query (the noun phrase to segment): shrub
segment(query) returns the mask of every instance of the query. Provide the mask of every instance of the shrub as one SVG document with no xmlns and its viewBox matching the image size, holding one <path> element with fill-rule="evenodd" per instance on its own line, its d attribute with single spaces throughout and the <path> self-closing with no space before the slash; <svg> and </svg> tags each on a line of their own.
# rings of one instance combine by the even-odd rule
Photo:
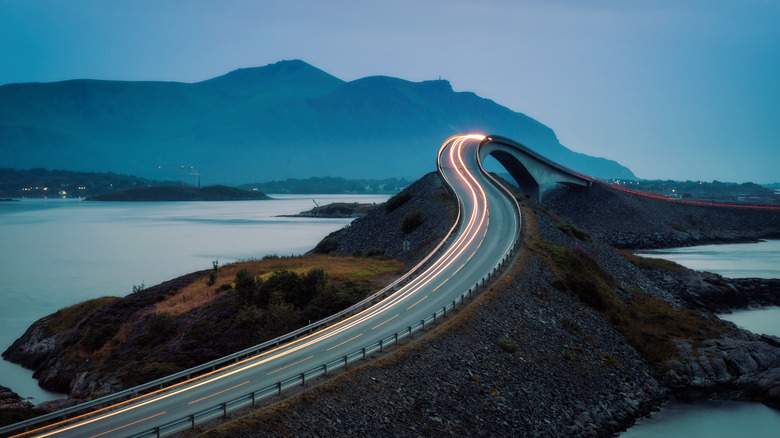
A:
<svg viewBox="0 0 780 438">
<path fill-rule="evenodd" d="M 338 240 L 334 237 L 328 236 L 318 243 L 312 251 L 316 254 L 327 254 L 337 249 L 338 247 Z"/>
<path fill-rule="evenodd" d="M 92 352 L 99 349 L 118 332 L 119 326 L 115 324 L 104 324 L 89 331 L 82 341 L 85 351 Z"/>
<path fill-rule="evenodd" d="M 176 325 L 174 317 L 170 313 L 162 311 L 163 312 L 154 312 L 147 321 L 147 329 L 150 334 L 162 337 L 174 332 Z"/>
<path fill-rule="evenodd" d="M 235 283 L 236 297 L 241 304 L 248 305 L 253 303 L 257 294 L 257 285 L 252 275 L 245 269 L 238 271 L 235 278 Z"/>
<path fill-rule="evenodd" d="M 412 197 L 411 193 L 407 191 L 403 191 L 394 196 L 388 200 L 385 204 L 385 209 L 387 213 L 390 213 L 411 199 Z"/>
<path fill-rule="evenodd" d="M 504 337 L 502 337 L 499 341 L 499 345 L 502 350 L 508 353 L 513 353 L 518 349 L 518 345 Z"/>
<path fill-rule="evenodd" d="M 401 229 L 404 234 L 408 234 L 412 232 L 417 228 L 423 223 L 425 219 L 423 214 L 421 210 L 415 207 L 406 214 L 402 220 L 401 225 Z"/>
<path fill-rule="evenodd" d="M 592 240 L 591 235 L 586 231 L 568 222 L 563 222 L 555 224 L 557 228 L 562 231 L 566 234 L 574 238 L 587 242 Z"/>
</svg>

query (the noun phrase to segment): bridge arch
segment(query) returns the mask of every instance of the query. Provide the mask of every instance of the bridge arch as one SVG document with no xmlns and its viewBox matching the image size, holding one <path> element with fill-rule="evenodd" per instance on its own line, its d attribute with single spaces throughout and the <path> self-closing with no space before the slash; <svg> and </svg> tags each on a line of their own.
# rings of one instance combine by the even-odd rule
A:
<svg viewBox="0 0 780 438">
<path fill-rule="evenodd" d="M 508 138 L 497 136 L 486 136 L 479 145 L 478 155 L 481 164 L 488 155 L 495 158 L 509 173 L 516 181 L 521 191 L 538 201 L 540 200 L 540 186 L 548 184 L 559 183 L 580 186 L 589 188 L 592 184 L 593 179 L 562 166 L 540 155 L 529 148 Z"/>
</svg>

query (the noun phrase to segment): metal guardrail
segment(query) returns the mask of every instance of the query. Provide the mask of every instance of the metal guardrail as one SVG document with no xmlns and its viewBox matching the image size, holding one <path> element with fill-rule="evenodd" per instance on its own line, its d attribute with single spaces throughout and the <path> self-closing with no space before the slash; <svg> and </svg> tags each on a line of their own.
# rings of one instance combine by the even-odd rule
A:
<svg viewBox="0 0 780 438">
<path fill-rule="evenodd" d="M 325 376 L 334 371 L 346 367 L 350 364 L 367 358 L 377 352 L 382 353 L 387 348 L 394 345 L 433 324 L 439 321 L 476 294 L 480 286 L 485 284 L 503 269 L 514 255 L 519 242 L 519 236 L 496 266 L 474 286 L 446 305 L 426 318 L 397 332 L 391 334 L 373 343 L 353 351 L 338 359 L 317 366 L 288 379 L 279 381 L 266 387 L 248 393 L 226 402 L 221 403 L 193 414 L 131 436 L 130 438 L 161 437 L 167 436 L 190 429 L 194 429 L 198 426 L 218 418 L 225 418 L 232 412 L 247 407 L 254 406 L 260 402 L 275 396 L 282 396 L 285 390 L 295 387 L 305 385 L 307 381 L 321 376 Z"/>
<path fill-rule="evenodd" d="M 66 420 L 70 414 L 82 414 L 88 410 L 132 399 L 152 389 L 162 389 L 166 384 L 181 379 L 187 380 L 205 371 L 212 371 L 258 354 L 292 340 L 303 334 L 308 334 L 368 308 L 397 290 L 399 285 L 413 278 L 413 274 L 425 266 L 433 256 L 439 253 L 459 227 L 462 218 L 460 202 L 458 202 L 458 213 L 455 223 L 441 242 L 420 262 L 405 274 L 384 288 L 361 301 L 340 312 L 287 334 L 235 353 L 183 371 L 110 395 L 31 419 L 0 428 L 0 434 L 23 429 L 28 430 L 30 426 L 51 420 Z M 433 323 L 442 318 L 476 293 L 481 283 L 483 285 L 504 268 L 514 254 L 522 234 L 519 230 L 515 241 L 495 267 L 474 286 L 451 303 L 414 325 L 346 355 L 341 359 L 320 365 L 297 376 L 274 384 L 267 387 L 133 436 L 132 438 L 151 437 L 162 437 L 188 429 L 220 417 L 225 417 L 231 412 L 247 406 L 253 406 L 258 402 L 275 395 L 281 396 L 284 390 L 294 386 L 304 385 L 307 379 L 315 378 L 346 366 L 377 351 L 382 352 L 386 346 L 392 345 Z M 518 217 L 522 218 L 520 207 L 513 194 L 484 170 L 478 157 L 479 166 L 482 172 L 513 201 L 517 209 Z M 445 179 L 445 187 L 451 195 L 456 195 L 449 182 Z M 444 175 L 437 159 L 437 170 Z M 444 149 L 444 144 L 438 154 Z"/>
<path fill-rule="evenodd" d="M 372 354 L 378 352 L 382 353 L 388 347 L 439 321 L 476 294 L 480 286 L 488 282 L 503 269 L 514 255 L 522 237 L 522 216 L 520 206 L 515 197 L 510 191 L 483 169 L 480 161 L 480 169 L 514 204 L 520 219 L 517 234 L 514 242 L 494 267 L 474 286 L 430 316 L 413 325 L 345 355 L 341 358 L 320 365 L 303 372 L 297 376 L 280 381 L 259 390 L 254 391 L 188 416 L 162 425 L 132 436 L 129 438 L 163 437 L 189 429 L 194 429 L 199 425 L 218 418 L 226 418 L 229 413 L 248 406 L 254 406 L 259 402 L 274 396 L 282 396 L 284 390 L 294 387 L 305 385 L 307 381 L 345 367 L 351 363 L 365 359 Z M 460 219 L 460 206 L 458 216 Z"/>
<path fill-rule="evenodd" d="M 23 429 L 28 430 L 31 426 L 49 421 L 63 421 L 75 415 L 81 415 L 91 410 L 99 409 L 116 403 L 133 399 L 148 392 L 162 389 L 168 384 L 181 380 L 188 380 L 205 372 L 211 372 L 249 357 L 254 356 L 285 343 L 296 339 L 302 335 L 307 335 L 362 311 L 382 300 L 394 292 L 403 284 L 414 278 L 414 274 L 426 267 L 432 258 L 444 248 L 460 225 L 462 217 L 459 202 L 458 213 L 454 224 L 442 240 L 424 259 L 403 275 L 385 287 L 348 308 L 328 317 L 286 334 L 246 349 L 176 373 L 103 397 L 66 408 L 7 426 L 0 427 L 0 435 Z M 453 191 L 448 187 L 450 193 L 454 195 Z"/>
</svg>

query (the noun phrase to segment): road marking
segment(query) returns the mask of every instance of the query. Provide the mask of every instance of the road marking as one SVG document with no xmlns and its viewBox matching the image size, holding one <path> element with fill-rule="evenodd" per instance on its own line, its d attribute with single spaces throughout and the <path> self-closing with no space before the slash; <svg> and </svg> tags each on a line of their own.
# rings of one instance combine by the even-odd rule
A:
<svg viewBox="0 0 780 438">
<path fill-rule="evenodd" d="M 381 323 L 373 327 L 372 326 L 372 331 L 373 330 L 379 327 L 395 318 L 401 314 L 396 314 L 396 315 Z"/>
<path fill-rule="evenodd" d="M 247 381 L 240 384 L 234 386 L 215 393 L 201 398 L 188 403 L 188 404 L 192 404 L 206 399 L 219 394 L 226 392 L 230 390 L 238 387 L 250 382 L 251 381 Z"/>
<path fill-rule="evenodd" d="M 305 361 L 312 358 L 314 356 L 313 355 L 306 358 L 290 364 L 288 365 L 268 373 L 266 374 L 269 375 L 270 375 L 277 372 Z"/>
<path fill-rule="evenodd" d="M 464 262 L 452 275 L 451 277 L 454 276 L 465 266 L 467 262 Z M 473 257 L 473 254 L 472 255 Z M 469 258 L 470 260 L 470 257 Z"/>
<path fill-rule="evenodd" d="M 334 346 L 327 349 L 326 351 L 329 351 L 340 346 L 344 344 L 361 336 L 362 336 L 362 333 L 354 337 L 340 343 Z"/>
<path fill-rule="evenodd" d="M 433 290 L 432 292 L 435 292 L 437 290 L 446 283 L 449 279 L 450 278 L 448 278 L 443 281 L 445 282 L 443 282 L 438 286 L 434 289 Z"/>
<path fill-rule="evenodd" d="M 124 428 L 135 424 L 139 423 L 166 413 L 168 411 L 165 411 L 145 418 L 116 428 L 111 430 L 100 433 L 100 434 L 94 435 L 90 438 L 100 437 L 99 436 L 107 434 Z"/>
<path fill-rule="evenodd" d="M 408 307 L 407 310 L 409 310 L 415 306 L 428 297 L 428 295 L 426 295 L 415 303 Z"/>
</svg>

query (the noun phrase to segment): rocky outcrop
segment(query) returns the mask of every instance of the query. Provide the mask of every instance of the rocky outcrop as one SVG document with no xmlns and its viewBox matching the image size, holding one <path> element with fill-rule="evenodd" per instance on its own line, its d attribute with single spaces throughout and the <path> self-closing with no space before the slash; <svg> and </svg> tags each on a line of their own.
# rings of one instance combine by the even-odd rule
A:
<svg viewBox="0 0 780 438">
<path fill-rule="evenodd" d="M 670 293 L 687 307 L 714 313 L 728 313 L 735 310 L 780 305 L 780 279 L 766 279 L 754 278 L 732 279 L 713 273 L 689 270 L 684 270 L 677 272 L 646 270 L 645 275 L 650 278 L 662 289 Z"/>
<path fill-rule="evenodd" d="M 603 183 L 595 183 L 591 189 L 585 190 L 563 186 L 554 188 L 544 195 L 544 203 L 563 218 L 589 231 L 594 237 L 617 248 L 640 249 L 676 247 L 728 242 L 749 241 L 765 238 L 780 238 L 780 210 L 767 210 L 688 204 L 639 196 L 613 189 Z"/>
<path fill-rule="evenodd" d="M 355 219 L 349 227 L 335 232 L 325 238 L 323 242 L 332 242 L 333 246 L 324 252 L 348 255 L 359 253 L 365 254 L 374 251 L 403 262 L 409 266 L 426 256 L 451 229 L 457 214 L 457 208 L 444 186 L 441 176 L 437 173 L 429 173 L 396 195 L 400 201 L 397 207 L 391 209 L 380 207 L 368 211 L 365 216 Z M 405 233 L 401 226 L 404 217 L 414 209 L 419 210 L 422 214 L 423 222 L 410 233 Z"/>
<path fill-rule="evenodd" d="M 679 357 L 668 362 L 669 370 L 663 377 L 664 383 L 674 391 L 685 394 L 706 395 L 717 393 L 742 399 L 749 399 L 763 402 L 780 410 L 780 341 L 777 337 L 754 334 L 734 327 L 720 338 L 705 341 L 704 345 L 696 346 L 686 342 L 676 341 Z"/>
<path fill-rule="evenodd" d="M 10 389 L 0 385 L 0 409 L 28 409 L 33 407 L 32 403 L 24 400 L 17 394 Z"/>
</svg>

